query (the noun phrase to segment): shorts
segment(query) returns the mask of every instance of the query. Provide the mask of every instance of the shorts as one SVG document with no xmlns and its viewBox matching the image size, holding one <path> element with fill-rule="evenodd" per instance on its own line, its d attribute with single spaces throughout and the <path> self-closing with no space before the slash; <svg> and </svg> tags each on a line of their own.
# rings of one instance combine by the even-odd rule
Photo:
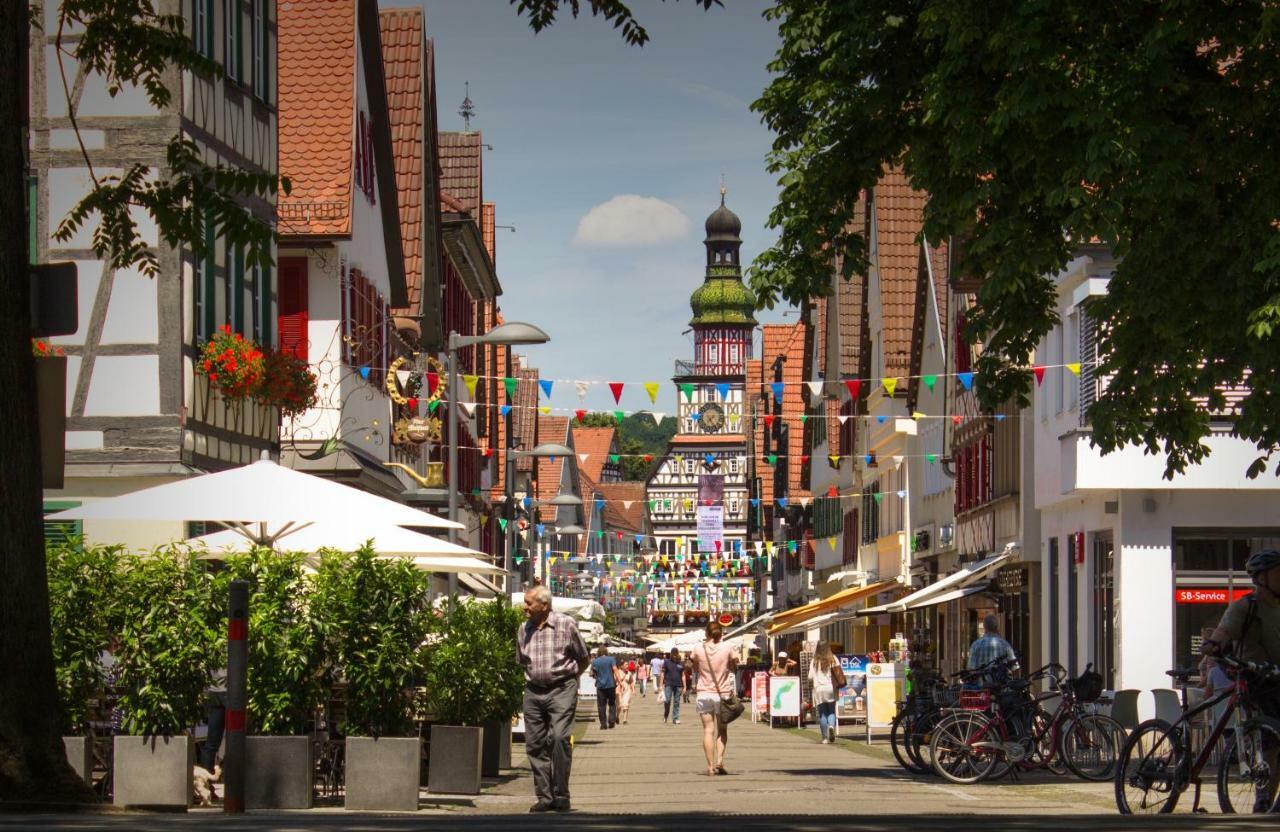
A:
<svg viewBox="0 0 1280 832">
<path fill-rule="evenodd" d="M 721 699 L 718 694 L 712 693 L 698 693 L 696 703 L 696 713 L 701 714 L 718 715 Z"/>
</svg>

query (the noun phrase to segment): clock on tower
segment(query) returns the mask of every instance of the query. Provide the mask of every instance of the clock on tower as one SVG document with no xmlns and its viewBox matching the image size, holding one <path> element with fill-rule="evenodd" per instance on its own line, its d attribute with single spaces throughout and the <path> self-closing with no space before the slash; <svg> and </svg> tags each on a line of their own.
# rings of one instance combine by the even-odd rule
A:
<svg viewBox="0 0 1280 832">
<path fill-rule="evenodd" d="M 717 403 L 711 402 L 703 405 L 699 412 L 699 425 L 704 432 L 711 433 L 719 432 L 724 427 L 725 416 L 723 408 Z"/>
</svg>

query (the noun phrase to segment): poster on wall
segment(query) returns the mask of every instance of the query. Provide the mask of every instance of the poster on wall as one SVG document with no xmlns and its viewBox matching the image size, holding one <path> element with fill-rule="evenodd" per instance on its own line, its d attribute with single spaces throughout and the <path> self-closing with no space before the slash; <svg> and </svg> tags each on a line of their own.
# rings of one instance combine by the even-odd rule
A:
<svg viewBox="0 0 1280 832">
<path fill-rule="evenodd" d="M 846 678 L 846 685 L 839 691 L 837 703 L 837 719 L 865 719 L 867 715 L 866 698 L 866 681 L 867 657 L 863 655 L 839 654 L 837 657 Z"/>
<path fill-rule="evenodd" d="M 788 676 L 776 676 L 769 679 L 769 709 L 770 719 L 786 717 L 796 718 L 800 717 L 800 677 Z"/>
<path fill-rule="evenodd" d="M 724 475 L 704 473 L 699 476 L 698 501 L 696 512 L 698 546 L 700 552 L 717 552 L 717 542 L 723 548 L 724 538 Z"/>
</svg>

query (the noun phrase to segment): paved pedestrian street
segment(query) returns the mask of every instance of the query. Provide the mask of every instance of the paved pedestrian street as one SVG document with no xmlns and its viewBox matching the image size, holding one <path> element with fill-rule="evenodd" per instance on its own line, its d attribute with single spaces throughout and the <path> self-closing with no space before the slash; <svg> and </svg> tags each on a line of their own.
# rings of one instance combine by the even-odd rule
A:
<svg viewBox="0 0 1280 832">
<path fill-rule="evenodd" d="M 1063 829 L 1190 829 L 1210 825 L 1244 829 L 1274 828 L 1274 823 L 1219 815 L 1123 818 L 1115 812 L 1110 783 L 1084 783 L 1073 778 L 1034 775 L 1020 780 L 964 787 L 908 775 L 896 765 L 884 740 L 868 747 L 862 737 L 844 737 L 833 746 L 820 744 L 815 730 L 775 729 L 743 719 L 732 726 L 725 776 L 706 778 L 697 719 L 690 702 L 680 725 L 664 724 L 654 698 L 635 698 L 629 724 L 602 732 L 594 720 L 580 722 L 571 784 L 574 810 L 570 815 L 527 815 L 534 796 L 522 745 L 513 746 L 514 769 L 498 781 L 488 781 L 482 796 L 441 798 L 423 791 L 421 811 L 410 814 L 355 814 L 333 807 L 286 813 L 254 813 L 231 818 L 216 810 L 194 810 L 186 814 L 107 813 L 70 816 L 0 815 L 0 832 L 31 829 L 94 832 L 206 829 L 224 832 L 293 832 L 297 830 L 465 830 L 472 832 L 518 829 L 622 830 L 751 830 L 784 829 L 818 832 L 840 829 L 881 831 L 955 829 L 981 825 L 1003 832 Z"/>
</svg>

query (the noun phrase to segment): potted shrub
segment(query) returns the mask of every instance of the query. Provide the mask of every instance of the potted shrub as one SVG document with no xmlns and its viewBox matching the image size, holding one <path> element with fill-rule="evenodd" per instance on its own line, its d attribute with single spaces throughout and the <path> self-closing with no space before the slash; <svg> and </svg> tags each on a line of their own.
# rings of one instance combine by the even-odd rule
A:
<svg viewBox="0 0 1280 832">
<path fill-rule="evenodd" d="M 479 793 L 482 770 L 483 728 L 487 723 L 492 729 L 491 772 L 496 775 L 504 736 L 509 749 L 511 717 L 519 710 L 523 687 L 523 673 L 516 659 L 515 638 L 520 618 L 507 599 L 501 597 L 489 602 L 451 603 L 445 619 L 442 637 L 430 648 L 424 678 L 425 700 L 436 720 L 431 729 L 431 748 L 428 787 L 432 792 Z"/>
<path fill-rule="evenodd" d="M 218 593 L 214 580 L 188 550 L 172 547 L 127 560 L 122 576 L 117 687 L 122 715 L 122 734 L 114 738 L 114 802 L 120 806 L 188 807 L 192 795 L 191 776 L 195 749 L 194 738 L 185 732 L 204 717 L 204 694 L 210 682 L 210 670 L 225 661 L 225 635 L 219 626 L 226 603 L 217 604 Z"/>
<path fill-rule="evenodd" d="M 347 809 L 409 811 L 417 810 L 422 750 L 412 717 L 412 690 L 419 680 L 423 645 L 430 627 L 431 611 L 427 598 L 428 576 L 406 561 L 377 558 L 368 547 L 350 555 L 328 553 L 321 556 L 311 607 L 331 670 L 345 686 L 346 719 L 340 728 L 346 736 L 345 763 L 345 805 Z"/>
<path fill-rule="evenodd" d="M 266 405 L 277 407 L 283 417 L 296 417 L 315 405 L 317 400 L 317 378 L 307 362 L 289 352 L 271 351 L 266 354 L 263 365 L 263 374 L 254 397 Z"/>
<path fill-rule="evenodd" d="M 87 546 L 77 539 L 48 544 L 46 551 L 52 645 L 61 709 L 65 747 L 69 762 L 81 777 L 89 782 L 93 767 L 93 737 L 90 724 L 90 701 L 104 692 L 107 682 L 102 656 L 115 629 L 112 615 L 119 595 L 120 547 Z"/>
<path fill-rule="evenodd" d="M 249 651 L 248 655 L 245 802 L 246 809 L 304 809 L 313 806 L 313 755 L 311 738 L 304 732 L 315 705 L 323 701 L 324 691 L 320 676 L 321 657 L 320 640 L 308 607 L 309 583 L 303 568 L 305 554 L 259 550 L 227 560 L 226 579 L 241 579 L 249 582 Z"/>
</svg>

